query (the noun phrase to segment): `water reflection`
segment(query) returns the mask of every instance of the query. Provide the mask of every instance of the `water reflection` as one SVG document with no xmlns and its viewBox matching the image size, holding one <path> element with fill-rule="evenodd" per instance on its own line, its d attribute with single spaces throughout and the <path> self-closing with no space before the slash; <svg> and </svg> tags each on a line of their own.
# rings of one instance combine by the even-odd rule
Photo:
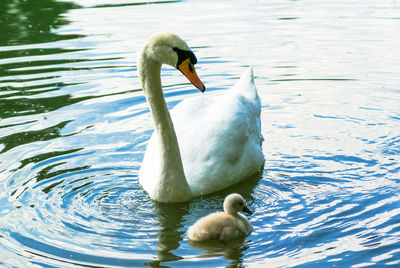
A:
<svg viewBox="0 0 400 268">
<path fill-rule="evenodd" d="M 22 132 L 16 133 L 0 138 L 0 143 L 4 146 L 0 153 L 3 153 L 17 146 L 36 141 L 45 141 L 53 139 L 61 136 L 60 131 L 65 125 L 69 123 L 69 121 L 65 121 L 58 124 L 54 126 L 36 131 Z"/>
<path fill-rule="evenodd" d="M 18 146 L 35 142 L 52 140 L 64 136 L 59 133 L 71 120 L 58 121 L 48 120 L 48 116 L 38 116 L 84 100 L 86 98 L 72 98 L 70 94 L 61 91 L 62 89 L 80 84 L 75 82 L 71 83 L 65 82 L 58 73 L 51 76 L 51 72 L 56 72 L 60 70 L 52 65 L 62 64 L 71 60 L 52 60 L 48 58 L 72 52 L 80 51 L 84 49 L 69 49 L 53 47 L 47 47 L 41 44 L 54 41 L 76 39 L 83 35 L 69 34 L 61 35 L 54 32 L 54 30 L 69 23 L 63 16 L 68 10 L 79 7 L 71 2 L 60 2 L 52 0 L 25 1 L 15 0 L 6 0 L 0 2 L 0 45 L 5 46 L 0 52 L 0 76 L 1 90 L 0 108 L 1 128 L 9 131 L 3 132 L 0 138 L 1 152 L 4 153 Z M 29 129 L 36 124 L 42 124 L 41 128 Z M 36 43 L 40 43 L 37 48 L 31 45 Z"/>
<path fill-rule="evenodd" d="M 33 1 L 15 0 L 2 0 L 0 3 L 0 46 L 8 46 L 49 42 L 68 39 L 72 39 L 80 37 L 79 35 L 73 34 L 60 35 L 53 32 L 53 30 L 58 28 L 68 23 L 68 22 L 63 16 L 68 10 L 79 7 L 71 2 L 62 2 L 54 0 L 37 0 Z M 20 55 L 26 55 L 30 51 L 20 52 Z"/>
<path fill-rule="evenodd" d="M 232 240 L 226 243 L 219 241 L 205 241 L 203 242 L 189 241 L 189 245 L 194 248 L 201 250 L 203 254 L 197 258 L 209 258 L 222 257 L 227 260 L 231 260 L 228 266 L 233 267 L 241 267 L 243 263 L 243 259 L 244 253 L 249 247 L 245 242 L 245 237 L 244 238 Z"/>
<path fill-rule="evenodd" d="M 184 231 L 180 231 L 184 225 L 184 217 L 189 211 L 189 203 L 171 204 L 167 204 L 152 202 L 154 210 L 158 214 L 159 230 L 157 236 L 158 240 L 157 244 L 159 249 L 157 252 L 157 256 L 155 260 L 151 262 L 147 262 L 144 264 L 151 266 L 157 266 L 161 263 L 166 262 L 179 260 L 184 258 L 173 253 L 180 245 L 184 235 Z"/>
<path fill-rule="evenodd" d="M 120 2 L 111 4 L 107 3 L 100 3 L 103 1 L 90 1 L 89 3 L 85 1 L 82 2 L 82 5 L 86 6 L 84 7 L 99 8 L 121 7 L 132 6 L 142 5 L 157 4 L 168 4 L 180 2 L 183 0 L 169 0 L 167 1 L 152 1 L 140 2 L 142 1 L 135 2 L 127 1 L 123 3 Z M 79 0 L 76 2 L 80 2 Z"/>
</svg>

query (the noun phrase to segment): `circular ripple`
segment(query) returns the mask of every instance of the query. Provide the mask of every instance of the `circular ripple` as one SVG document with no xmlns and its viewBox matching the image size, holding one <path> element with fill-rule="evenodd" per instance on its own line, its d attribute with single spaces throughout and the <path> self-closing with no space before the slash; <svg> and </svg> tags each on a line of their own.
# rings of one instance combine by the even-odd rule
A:
<svg viewBox="0 0 400 268">
<path fill-rule="evenodd" d="M 62 159 L 56 157 L 20 167 L 17 173 L 30 174 L 23 179 L 9 181 L 8 187 L 13 190 L 10 198 L 14 207 L 1 218 L 1 226 L 6 239 L 11 240 L 17 254 L 36 259 L 38 264 L 53 264 L 59 262 L 70 262 L 82 264 L 86 263 L 131 265 L 151 258 L 153 251 L 158 240 L 157 235 L 159 231 L 158 216 L 146 193 L 139 186 L 136 176 L 131 175 L 138 170 L 136 166 L 119 166 L 104 164 L 100 167 L 93 166 L 77 166 L 76 163 L 85 158 L 88 154 L 67 154 L 69 161 L 65 161 L 66 154 Z M 132 248 L 136 248 L 139 255 L 132 258 Z"/>
</svg>

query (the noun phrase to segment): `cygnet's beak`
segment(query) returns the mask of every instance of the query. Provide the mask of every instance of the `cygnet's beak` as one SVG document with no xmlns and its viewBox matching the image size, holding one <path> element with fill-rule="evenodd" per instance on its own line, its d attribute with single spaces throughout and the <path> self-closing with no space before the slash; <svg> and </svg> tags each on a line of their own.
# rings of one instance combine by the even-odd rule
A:
<svg viewBox="0 0 400 268">
<path fill-rule="evenodd" d="M 205 90 L 205 86 L 204 85 L 198 76 L 195 70 L 194 66 L 191 62 L 189 58 L 188 58 L 176 67 L 178 67 L 178 68 L 187 78 L 194 86 L 202 92 L 206 91 Z"/>
<path fill-rule="evenodd" d="M 244 207 L 242 211 L 247 213 L 251 215 L 253 214 L 251 210 L 245 206 Z"/>
</svg>

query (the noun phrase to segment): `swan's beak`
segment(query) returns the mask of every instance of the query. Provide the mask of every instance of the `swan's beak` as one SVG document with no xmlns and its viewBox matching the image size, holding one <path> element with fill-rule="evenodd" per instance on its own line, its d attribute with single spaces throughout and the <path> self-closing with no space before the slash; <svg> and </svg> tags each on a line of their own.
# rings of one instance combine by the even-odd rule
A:
<svg viewBox="0 0 400 268">
<path fill-rule="evenodd" d="M 251 215 L 253 214 L 251 210 L 245 206 L 244 207 L 242 211 L 247 213 Z"/>
<path fill-rule="evenodd" d="M 191 63 L 189 58 L 185 59 L 180 65 L 177 66 L 178 68 L 187 78 L 194 86 L 202 92 L 206 91 L 205 90 L 205 86 L 204 85 L 198 76 L 196 72 L 193 64 Z"/>
</svg>

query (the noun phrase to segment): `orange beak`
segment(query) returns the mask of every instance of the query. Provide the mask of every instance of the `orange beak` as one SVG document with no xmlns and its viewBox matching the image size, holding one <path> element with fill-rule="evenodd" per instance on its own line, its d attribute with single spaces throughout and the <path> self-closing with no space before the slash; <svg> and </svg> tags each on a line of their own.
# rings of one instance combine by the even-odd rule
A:
<svg viewBox="0 0 400 268">
<path fill-rule="evenodd" d="M 178 64 L 178 69 L 182 72 L 193 85 L 202 92 L 206 91 L 205 90 L 205 86 L 204 85 L 198 76 L 196 72 L 193 64 L 191 63 L 189 58 L 185 59 L 179 66 Z"/>
</svg>

